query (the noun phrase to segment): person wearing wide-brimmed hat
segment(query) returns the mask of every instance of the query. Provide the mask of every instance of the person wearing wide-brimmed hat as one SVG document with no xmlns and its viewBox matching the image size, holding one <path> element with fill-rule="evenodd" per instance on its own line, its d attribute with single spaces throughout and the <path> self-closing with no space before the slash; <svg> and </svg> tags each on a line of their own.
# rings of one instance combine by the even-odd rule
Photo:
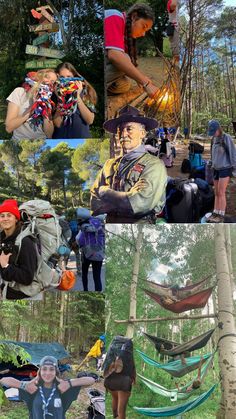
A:
<svg viewBox="0 0 236 419">
<path fill-rule="evenodd" d="M 214 209 L 212 215 L 206 221 L 212 223 L 217 223 L 224 222 L 224 219 L 226 207 L 226 190 L 233 173 L 236 169 L 236 148 L 234 143 L 232 139 L 229 134 L 224 133 L 220 124 L 218 120 L 211 120 L 208 124 L 208 135 L 212 137 L 211 148 L 211 156 L 213 172 L 214 182 L 214 188 L 215 196 Z"/>
<path fill-rule="evenodd" d="M 163 163 L 156 157 L 147 152 L 142 142 L 146 135 L 146 132 L 156 128 L 159 125 L 155 119 L 145 117 L 134 107 L 128 105 L 121 109 L 118 117 L 109 120 L 104 123 L 104 127 L 108 132 L 119 135 L 121 144 L 123 151 L 123 156 L 107 160 L 99 174 L 91 190 L 91 208 L 93 215 L 108 213 L 107 222 L 136 222 L 142 219 L 152 222 L 157 214 L 162 211 L 165 201 L 165 193 L 167 178 L 166 170 Z"/>
<path fill-rule="evenodd" d="M 20 234 L 22 225 L 20 221 L 21 217 L 16 200 L 12 199 L 7 199 L 0 206 L 0 224 L 1 228 L 0 237 L 0 273 L 1 279 L 0 292 L 6 299 L 19 299 L 28 298 L 28 296 L 18 289 L 18 285 L 21 284 L 27 286 L 32 284 L 37 267 L 37 256 L 35 247 L 30 237 L 26 237 L 22 238 L 20 249 L 15 243 L 17 236 Z"/>
</svg>

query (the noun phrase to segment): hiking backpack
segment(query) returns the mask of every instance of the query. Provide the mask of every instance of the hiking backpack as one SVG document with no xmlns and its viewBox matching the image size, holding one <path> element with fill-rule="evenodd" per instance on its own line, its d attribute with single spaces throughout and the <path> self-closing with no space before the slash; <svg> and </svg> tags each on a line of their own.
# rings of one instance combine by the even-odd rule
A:
<svg viewBox="0 0 236 419">
<path fill-rule="evenodd" d="M 105 419 L 105 396 L 104 392 L 102 392 L 96 389 L 90 389 L 89 388 L 88 393 L 90 400 L 90 404 L 87 410 L 88 414 L 87 419 Z"/>
<path fill-rule="evenodd" d="M 90 218 L 80 226 L 81 230 L 76 238 L 77 242 L 82 249 L 84 255 L 86 259 L 93 261 L 102 261 L 105 257 L 105 238 L 104 223 L 98 218 L 94 217 L 90 217 Z"/>
<path fill-rule="evenodd" d="M 8 285 L 15 290 L 22 292 L 32 298 L 42 291 L 50 287 L 56 287 L 60 285 L 60 279 L 62 271 L 56 262 L 63 256 L 62 251 L 66 254 L 68 247 L 66 238 L 62 234 L 62 230 L 60 226 L 59 220 L 54 210 L 49 202 L 42 200 L 31 200 L 21 205 L 19 209 L 21 213 L 21 217 L 24 223 L 21 231 L 17 237 L 15 243 L 19 247 L 18 256 L 20 251 L 21 245 L 23 238 L 28 237 L 32 237 L 32 244 L 35 248 L 37 257 L 37 268 L 31 285 L 24 285 L 13 281 Z M 61 249 L 60 253 L 57 252 Z"/>
<path fill-rule="evenodd" d="M 104 377 L 108 377 L 111 373 L 120 373 L 127 376 L 133 377 L 135 366 L 134 368 L 133 349 L 133 344 L 132 340 L 123 336 L 116 336 L 113 340 L 108 349 L 105 360 L 103 364 L 102 368 L 104 372 Z"/>
</svg>

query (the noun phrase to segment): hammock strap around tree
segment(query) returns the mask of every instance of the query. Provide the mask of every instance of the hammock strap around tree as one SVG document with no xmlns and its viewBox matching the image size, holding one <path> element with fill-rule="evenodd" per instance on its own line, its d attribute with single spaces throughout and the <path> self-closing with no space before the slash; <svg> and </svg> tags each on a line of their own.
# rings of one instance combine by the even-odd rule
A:
<svg viewBox="0 0 236 419">
<path fill-rule="evenodd" d="M 155 393 L 170 398 L 171 401 L 175 401 L 178 399 L 182 400 L 187 398 L 191 396 L 195 391 L 193 388 L 191 391 L 187 391 L 187 390 L 193 383 L 198 377 L 195 377 L 185 385 L 183 386 L 178 390 L 177 388 L 173 389 L 168 389 L 153 381 L 139 374 L 137 374 L 143 383 Z M 207 373 L 209 369 L 212 364 L 214 357 L 214 353 L 205 363 L 201 369 L 201 376 L 200 374 L 201 384 L 202 384 Z"/>
<path fill-rule="evenodd" d="M 185 363 L 183 364 L 181 359 L 169 362 L 169 363 L 162 364 L 154 360 L 141 351 L 140 350 L 136 350 L 136 351 L 140 356 L 143 360 L 143 361 L 152 366 L 162 369 L 170 374 L 175 377 L 181 377 L 190 372 L 198 368 L 200 362 L 203 363 L 213 354 L 206 354 L 202 356 L 199 355 L 185 358 Z"/>
<path fill-rule="evenodd" d="M 151 408 L 133 407 L 133 409 L 137 412 L 146 416 L 153 417 L 168 417 L 173 416 L 180 415 L 189 411 L 192 410 L 200 405 L 208 399 L 215 389 L 218 384 L 215 384 L 207 391 L 203 393 L 199 396 L 183 404 L 177 405 L 173 407 L 167 406 L 169 407 L 159 408 Z"/>
</svg>

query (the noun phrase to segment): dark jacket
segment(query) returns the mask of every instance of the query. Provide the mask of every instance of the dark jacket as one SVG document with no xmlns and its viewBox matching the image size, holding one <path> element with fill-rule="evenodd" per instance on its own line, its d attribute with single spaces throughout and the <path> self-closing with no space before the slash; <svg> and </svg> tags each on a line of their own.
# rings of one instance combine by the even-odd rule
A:
<svg viewBox="0 0 236 419">
<path fill-rule="evenodd" d="M 21 247 L 19 252 L 18 246 L 15 245 L 15 241 L 21 229 L 17 227 L 14 233 L 10 236 L 6 237 L 3 230 L 0 234 L 0 252 L 2 252 L 4 247 L 6 253 L 12 253 L 9 259 L 9 266 L 6 268 L 2 268 L 0 265 L 0 275 L 4 281 L 9 282 L 7 292 L 6 299 L 18 299 L 27 298 L 29 297 L 20 291 L 17 291 L 11 288 L 11 282 L 17 282 L 25 285 L 29 285 L 32 283 L 37 267 L 37 256 L 35 246 L 30 237 L 26 237 L 22 239 Z"/>
</svg>

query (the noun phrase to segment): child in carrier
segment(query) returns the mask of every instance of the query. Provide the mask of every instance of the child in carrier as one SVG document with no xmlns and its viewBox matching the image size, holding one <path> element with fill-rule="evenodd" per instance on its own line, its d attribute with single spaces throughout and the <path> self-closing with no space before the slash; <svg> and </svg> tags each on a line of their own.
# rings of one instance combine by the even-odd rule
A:
<svg viewBox="0 0 236 419">
<path fill-rule="evenodd" d="M 89 219 L 80 223 L 80 231 L 76 237 L 76 240 L 81 249 L 82 265 L 82 279 L 84 291 L 88 291 L 88 272 L 90 264 L 92 265 L 94 285 L 95 285 L 95 291 L 102 291 L 101 272 L 104 256 L 105 258 L 105 231 L 103 222 L 98 218 L 94 217 L 90 217 Z"/>
</svg>

